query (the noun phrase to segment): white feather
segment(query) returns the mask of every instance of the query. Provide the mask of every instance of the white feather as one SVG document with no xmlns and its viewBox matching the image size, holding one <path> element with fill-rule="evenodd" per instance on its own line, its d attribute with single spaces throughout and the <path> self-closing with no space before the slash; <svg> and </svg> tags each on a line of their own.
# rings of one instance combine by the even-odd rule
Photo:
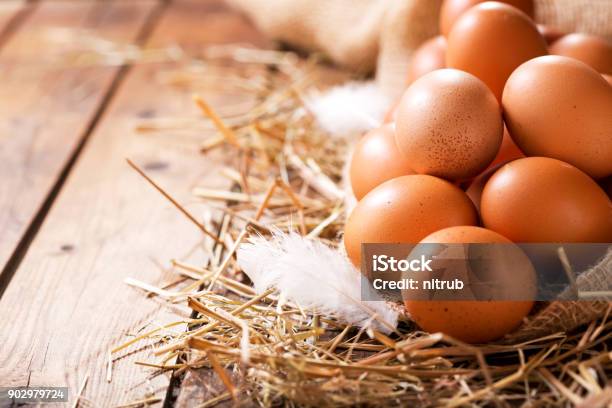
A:
<svg viewBox="0 0 612 408">
<path fill-rule="evenodd" d="M 274 233 L 270 240 L 260 236 L 250 238 L 248 243 L 242 244 L 238 251 L 238 264 L 253 282 L 256 292 L 261 293 L 271 287 L 277 288 L 283 297 L 305 308 L 332 315 L 352 325 L 366 328 L 370 325 L 384 332 L 388 332 L 396 327 L 398 315 L 385 301 L 362 301 L 361 277 L 359 272 L 342 253 L 327 246 L 319 241 L 307 239 L 295 233 L 283 233 L 279 231 Z M 368 285 L 369 290 L 368 299 L 380 299 Z"/>
<path fill-rule="evenodd" d="M 349 136 L 355 133 L 361 133 L 380 126 L 383 118 L 390 105 L 390 101 L 387 97 L 373 81 L 368 82 L 349 82 L 329 89 L 323 92 L 313 91 L 305 98 L 308 109 L 313 112 L 320 126 L 333 135 L 340 136 Z"/>
</svg>

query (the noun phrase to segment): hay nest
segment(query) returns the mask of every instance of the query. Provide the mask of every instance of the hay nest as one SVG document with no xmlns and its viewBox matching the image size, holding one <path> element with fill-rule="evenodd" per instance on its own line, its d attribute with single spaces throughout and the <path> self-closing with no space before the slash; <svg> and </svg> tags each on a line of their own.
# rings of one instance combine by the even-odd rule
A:
<svg viewBox="0 0 612 408">
<path fill-rule="evenodd" d="M 401 321 L 397 331 L 385 336 L 376 330 L 351 327 L 335 318 L 281 299 L 273 288 L 256 294 L 238 266 L 235 255 L 240 243 L 252 234 L 269 234 L 272 228 L 284 231 L 297 230 L 305 236 L 337 248 L 343 227 L 345 207 L 342 173 L 350 138 L 332 137 L 317 126 L 305 99 L 307 90 L 328 78 L 328 69 L 285 53 L 228 47 L 208 52 L 206 69 L 228 76 L 227 86 L 238 87 L 258 102 L 242 112 L 222 113 L 197 96 L 195 100 L 205 117 L 202 121 L 218 130 L 203 138 L 202 153 L 221 148 L 233 160 L 222 173 L 232 181 L 232 189 L 218 191 L 199 186 L 193 193 L 224 214 L 216 221 L 201 223 L 175 201 L 175 205 L 205 232 L 205 247 L 209 254 L 207 266 L 173 262 L 174 269 L 190 282 L 174 292 L 131 279 L 127 282 L 172 304 L 185 302 L 193 312 L 190 318 L 147 331 L 111 351 L 115 359 L 144 344 L 153 345 L 152 357 L 139 363 L 180 377 L 187 372 L 215 372 L 217 385 L 206 391 L 200 402 L 205 406 L 230 401 L 269 406 L 409 405 L 413 406 L 514 405 L 578 405 L 586 407 L 605 406 L 612 402 L 612 387 L 608 384 L 612 369 L 610 302 L 555 302 L 543 305 L 513 334 L 497 344 L 468 345 L 440 333 L 423 333 L 408 321 Z M 606 260 L 576 280 L 578 288 L 598 289 L 594 282 L 610 278 L 611 255 Z M 203 72 L 192 73 L 187 69 L 168 73 L 161 79 L 184 85 L 202 79 Z M 164 130 L 153 122 L 140 124 L 140 131 Z M 174 125 L 202 129 L 192 121 Z M 168 199 L 173 199 L 147 177 Z M 170 330 L 184 324 L 185 331 Z M 253 66 L 262 68 L 254 75 Z"/>
</svg>

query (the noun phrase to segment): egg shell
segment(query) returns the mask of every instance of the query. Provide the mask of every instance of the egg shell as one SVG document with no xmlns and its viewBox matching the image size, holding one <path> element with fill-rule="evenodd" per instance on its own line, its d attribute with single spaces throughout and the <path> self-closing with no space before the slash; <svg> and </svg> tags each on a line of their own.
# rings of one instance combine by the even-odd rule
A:
<svg viewBox="0 0 612 408">
<path fill-rule="evenodd" d="M 480 208 L 482 193 L 487 182 L 500 167 L 504 165 L 501 163 L 489 168 L 477 177 L 473 179 L 469 186 L 465 191 L 466 194 L 470 199 L 479 213 L 480 213 Z"/>
<path fill-rule="evenodd" d="M 599 183 L 603 190 L 607 193 L 608 197 L 610 197 L 612 200 L 612 176 L 610 177 L 609 177 L 600 181 L 600 183 Z"/>
<path fill-rule="evenodd" d="M 499 149 L 502 140 L 503 124 L 499 106 L 495 98 L 483 82 L 471 74 L 451 69 L 443 69 L 429 73 L 416 81 L 405 91 L 398 108 L 396 123 L 396 138 L 399 149 L 407 158 L 413 169 L 420 174 L 428 174 L 451 180 L 462 180 L 476 176 L 491 163 Z"/>
<path fill-rule="evenodd" d="M 473 74 L 485 82 L 500 102 L 506 80 L 515 69 L 524 62 L 536 57 L 547 54 L 547 46 L 545 41 L 530 18 L 526 14 L 515 8 L 498 2 L 487 2 L 475 6 L 463 14 L 456 22 L 448 37 L 447 60 L 447 67 L 459 69 Z"/>
<path fill-rule="evenodd" d="M 530 312 L 534 302 L 529 300 L 503 301 L 469 301 L 459 300 L 445 301 L 441 300 L 435 301 L 410 300 L 406 299 L 404 303 L 407 311 L 415 322 L 424 330 L 430 332 L 442 332 L 459 340 L 470 343 L 483 343 L 498 339 L 514 330 Z M 470 226 L 460 226 L 443 229 L 433 233 L 422 240 L 421 243 L 494 243 L 511 244 L 510 240 L 495 232 L 482 228 Z M 533 289 L 534 294 L 536 280 L 534 270 L 525 256 L 519 267 L 513 267 L 510 275 L 507 270 L 507 263 L 501 266 L 499 273 L 508 274 L 508 278 Z"/>
<path fill-rule="evenodd" d="M 505 88 L 503 98 L 504 120 L 514 141 L 527 156 L 543 156 L 555 158 L 569 163 L 579 168 L 595 178 L 602 178 L 612 174 L 612 89 L 602 76 L 584 63 L 571 58 L 559 56 L 545 56 L 534 59 L 523 64 L 511 75 Z"/>
<path fill-rule="evenodd" d="M 361 260 L 361 243 L 417 243 L 430 233 L 446 227 L 460 225 L 476 225 L 477 221 L 476 211 L 468 197 L 459 188 L 444 180 L 429 175 L 408 175 L 389 180 L 375 188 L 359 201 L 345 224 L 344 243 L 348 256 L 355 265 L 359 267 Z"/>
<path fill-rule="evenodd" d="M 397 109 L 399 105 L 400 101 L 399 99 L 393 103 L 390 108 L 385 115 L 383 120 L 383 124 L 388 124 L 395 123 L 396 121 L 397 113 Z"/>
<path fill-rule="evenodd" d="M 552 44 L 549 50 L 551 54 L 569 57 L 577 59 L 587 64 L 597 71 L 603 74 L 612 74 L 612 42 L 604 38 L 598 36 L 580 33 L 575 33 L 564 36 Z"/>
<path fill-rule="evenodd" d="M 608 75 L 604 74 L 602 75 L 607 82 L 612 86 L 612 75 Z"/>
<path fill-rule="evenodd" d="M 426 41 L 417 49 L 411 58 L 406 81 L 407 85 L 411 84 L 417 79 L 428 73 L 445 67 L 446 51 L 447 45 L 445 37 L 441 36 L 437 36 Z"/>
<path fill-rule="evenodd" d="M 523 153 L 512 139 L 506 127 L 504 127 L 504 131 L 502 140 L 501 145 L 497 154 L 492 163 L 488 167 L 485 171 L 494 167 L 496 167 L 500 164 L 519 158 L 526 157 Z"/>
<path fill-rule="evenodd" d="M 503 164 L 515 159 L 525 157 L 521 150 L 516 145 L 509 134 L 505 126 L 501 145 L 495 158 L 485 170 L 477 176 L 471 179 L 461 182 L 460 186 L 468 195 L 475 204 L 479 211 L 480 195 L 484 187 L 485 181 L 482 176 L 486 174 L 492 175 L 491 169 L 498 169 Z M 475 197 L 477 197 L 477 201 L 475 201 Z"/>
<path fill-rule="evenodd" d="M 555 27 L 549 25 L 537 24 L 537 28 L 540 33 L 544 38 L 547 44 L 551 44 L 559 39 L 565 35 L 565 33 Z"/>
<path fill-rule="evenodd" d="M 486 0 L 444 0 L 441 7 L 440 14 L 440 31 L 442 35 L 447 36 L 456 20 L 466 11 L 472 7 L 485 1 Z M 518 8 L 531 17 L 534 15 L 534 5 L 532 0 L 506 0 L 502 2 Z"/>
<path fill-rule="evenodd" d="M 414 174 L 405 156 L 401 154 L 395 142 L 394 129 L 394 125 L 383 125 L 381 128 L 375 129 L 366 134 L 358 143 L 353 152 L 350 165 L 350 177 L 352 189 L 355 196 L 358 201 L 371 190 L 386 181 L 404 175 Z"/>
<path fill-rule="evenodd" d="M 516 243 L 604 242 L 612 242 L 612 203 L 604 191 L 588 175 L 571 165 L 555 159 L 540 157 L 529 157 L 515 160 L 501 167 L 489 180 L 486 184 L 481 196 L 481 217 L 485 227 L 501 234 Z"/>
</svg>

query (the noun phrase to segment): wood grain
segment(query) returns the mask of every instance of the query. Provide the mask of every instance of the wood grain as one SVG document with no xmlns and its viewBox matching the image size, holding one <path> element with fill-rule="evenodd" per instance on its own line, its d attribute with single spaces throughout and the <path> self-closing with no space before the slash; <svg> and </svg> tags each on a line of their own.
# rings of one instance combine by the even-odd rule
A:
<svg viewBox="0 0 612 408">
<path fill-rule="evenodd" d="M 2 77 L 0 84 L 0 204 L 0 271 L 3 271 L 54 187 L 62 177 L 62 173 L 86 136 L 89 128 L 102 108 L 120 68 L 116 66 L 99 66 L 75 67 L 75 52 L 85 50 L 87 46 L 81 41 L 85 38 L 103 38 L 124 43 L 134 41 L 157 3 L 151 0 L 126 2 L 115 0 L 102 2 L 58 1 L 40 3 L 18 31 L 12 34 L 0 53 L 0 70 Z"/>
<path fill-rule="evenodd" d="M 177 278 L 172 272 L 159 268 L 158 263 L 166 265 L 171 258 L 185 258 L 188 251 L 203 238 L 201 232 L 138 176 L 125 162 L 126 156 L 141 165 L 148 174 L 183 202 L 193 201 L 189 192 L 196 182 L 209 184 L 222 183 L 214 169 L 215 163 L 198 154 L 199 139 L 195 138 L 190 144 L 178 143 L 173 133 L 157 135 L 135 133 L 134 127 L 140 120 L 157 116 L 200 117 L 190 97 L 193 91 L 201 92 L 213 106 L 240 99 L 240 95 L 225 95 L 211 89 L 182 89 L 159 81 L 159 74 L 176 67 L 180 63 L 157 63 L 136 66 L 131 69 L 79 158 L 25 257 L 0 302 L 0 381 L 5 385 L 67 385 L 74 392 L 88 373 L 90 377 L 83 396 L 102 407 L 142 399 L 148 392 L 163 397 L 169 379 L 163 376 L 148 377 L 154 372 L 133 364 L 143 356 L 137 353 L 128 353 L 115 363 L 112 382 L 106 382 L 105 362 L 108 351 L 144 326 L 153 327 L 170 319 L 176 319 L 177 310 L 165 308 L 161 302 L 125 285 L 122 281 L 128 276 L 160 286 Z M 170 3 L 161 17 L 148 45 L 153 48 L 179 43 L 188 51 L 196 51 L 208 44 L 224 42 L 248 42 L 261 44 L 261 38 L 242 18 L 216 1 L 191 0 Z M 191 204 L 187 206 L 200 218 L 203 209 Z M 202 254 L 196 252 L 189 257 L 194 262 L 203 262 Z M 189 316 L 183 306 L 177 305 L 183 315 Z"/>
</svg>

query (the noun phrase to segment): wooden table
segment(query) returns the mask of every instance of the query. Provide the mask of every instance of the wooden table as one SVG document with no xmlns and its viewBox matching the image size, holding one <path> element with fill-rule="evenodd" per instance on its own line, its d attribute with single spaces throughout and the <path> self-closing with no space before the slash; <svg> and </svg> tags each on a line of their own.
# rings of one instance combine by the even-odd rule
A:
<svg viewBox="0 0 612 408">
<path fill-rule="evenodd" d="M 58 56 L 58 48 L 64 55 L 79 51 L 83 39 L 97 37 L 123 44 L 133 43 L 156 49 L 178 44 L 189 52 L 213 44 L 240 42 L 263 46 L 264 41 L 245 19 L 216 0 L 110 0 L 98 1 L 46 0 L 34 1 L 6 0 L 0 3 L 0 316 L 0 386 L 69 386 L 72 405 L 86 378 L 81 404 L 89 401 L 100 407 L 121 405 L 150 396 L 164 400 L 171 375 L 151 376 L 153 371 L 134 365 L 139 353 L 129 353 L 113 363 L 111 382 L 107 381 L 108 351 L 145 326 L 166 322 L 174 313 L 157 300 L 122 283 L 127 276 L 162 285 L 173 277 L 165 267 L 170 259 L 180 257 L 201 239 L 201 233 L 128 166 L 124 158 L 132 158 L 182 202 L 190 201 L 190 188 L 197 182 L 216 181 L 215 162 L 202 157 L 197 150 L 178 146 L 161 137 L 136 133 L 135 124 L 140 120 L 173 115 L 198 117 L 190 92 L 155 81 L 157 74 L 173 67 L 173 61 L 131 65 L 83 64 L 63 65 Z M 222 105 L 225 96 L 202 88 L 207 100 Z"/>
</svg>

